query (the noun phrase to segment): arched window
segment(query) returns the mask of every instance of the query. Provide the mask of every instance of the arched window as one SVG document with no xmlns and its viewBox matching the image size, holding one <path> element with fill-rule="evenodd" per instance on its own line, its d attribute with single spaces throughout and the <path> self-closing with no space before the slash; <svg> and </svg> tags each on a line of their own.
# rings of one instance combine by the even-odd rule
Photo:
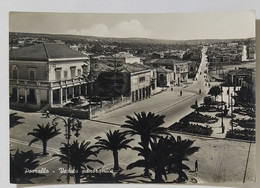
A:
<svg viewBox="0 0 260 188">
<path fill-rule="evenodd" d="M 12 69 L 12 78 L 14 79 L 18 79 L 18 68 L 15 64 Z"/>
</svg>

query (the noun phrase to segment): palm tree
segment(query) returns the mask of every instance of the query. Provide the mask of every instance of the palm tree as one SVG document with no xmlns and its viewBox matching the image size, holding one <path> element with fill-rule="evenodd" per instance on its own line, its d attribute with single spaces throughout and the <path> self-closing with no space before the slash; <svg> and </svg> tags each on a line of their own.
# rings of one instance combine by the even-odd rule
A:
<svg viewBox="0 0 260 188">
<path fill-rule="evenodd" d="M 44 175 L 36 173 L 26 173 L 26 170 L 35 170 L 39 165 L 39 161 L 35 159 L 39 156 L 37 154 L 33 153 L 33 151 L 32 150 L 25 152 L 17 150 L 15 154 L 14 155 L 10 154 L 10 182 L 13 183 L 31 183 L 29 180 L 33 178 L 39 177 Z"/>
<path fill-rule="evenodd" d="M 153 179 L 152 182 L 159 183 L 165 182 L 164 181 L 162 177 L 163 175 L 165 178 L 165 180 L 167 180 L 167 176 L 166 175 L 168 167 L 174 162 L 173 147 L 172 143 L 169 141 L 168 137 L 165 138 L 161 138 L 157 141 L 156 139 L 151 142 L 151 150 L 149 147 L 148 162 L 146 159 L 142 159 L 135 161 L 137 162 L 132 163 L 127 166 L 127 169 L 131 169 L 137 167 L 147 167 L 153 171 L 154 171 L 155 175 L 154 181 Z M 141 147 L 135 147 L 132 149 L 139 151 L 139 156 L 145 156 L 145 152 L 144 148 L 140 142 Z"/>
<path fill-rule="evenodd" d="M 18 120 L 24 119 L 24 117 L 20 116 L 16 115 L 18 114 L 16 113 L 12 113 L 9 115 L 10 121 L 10 128 L 13 128 L 18 125 L 24 123 Z"/>
<path fill-rule="evenodd" d="M 145 152 L 144 153 L 144 157 L 147 162 L 148 159 L 149 147 L 149 143 L 150 143 L 152 138 L 153 139 L 160 138 L 163 134 L 167 135 L 167 129 L 162 127 L 160 127 L 164 122 L 165 115 L 156 115 L 150 111 L 147 115 L 144 111 L 140 113 L 135 113 L 135 117 L 125 116 L 129 119 L 124 122 L 127 123 L 121 126 L 123 128 L 127 128 L 128 130 L 124 132 L 132 136 L 135 135 L 140 135 L 141 139 L 141 142 Z M 149 174 L 148 167 L 145 167 L 145 171 L 144 176 L 148 178 Z"/>
<path fill-rule="evenodd" d="M 111 130 L 107 133 L 106 132 L 107 139 L 99 139 L 99 140 L 96 144 L 96 145 L 99 149 L 100 150 L 109 150 L 113 152 L 114 164 L 113 172 L 114 171 L 119 171 L 120 167 L 119 166 L 118 155 L 118 151 L 122 149 L 132 148 L 128 144 L 134 139 L 126 139 L 126 133 L 120 132 L 119 130 L 115 130 L 113 133 Z"/>
<path fill-rule="evenodd" d="M 97 147 L 95 146 L 89 146 L 91 142 L 86 142 L 84 141 L 80 143 L 76 140 L 77 141 L 73 141 L 73 143 L 68 145 L 64 143 L 63 144 L 64 146 L 60 148 L 60 153 L 62 154 L 56 154 L 52 155 L 55 156 L 59 157 L 62 164 L 68 164 L 72 166 L 75 170 L 75 175 L 74 173 L 76 183 L 80 183 L 81 176 L 82 174 L 82 170 L 85 169 L 89 168 L 89 169 L 93 170 L 93 168 L 87 164 L 89 163 L 96 162 L 102 164 L 103 164 L 103 162 L 99 160 L 92 159 L 89 157 L 96 156 L 97 156 L 98 152 L 99 151 L 93 149 Z"/>
<path fill-rule="evenodd" d="M 62 133 L 58 131 L 61 129 L 56 129 L 56 126 L 54 125 L 52 126 L 51 127 L 49 123 L 46 126 L 37 124 L 38 128 L 34 129 L 33 128 L 33 132 L 30 132 L 26 135 L 30 135 L 34 136 L 34 139 L 30 141 L 29 146 L 33 143 L 39 141 L 41 141 L 43 144 L 43 151 L 42 155 L 47 155 L 47 144 L 48 140 L 49 140 L 54 137 Z"/>
<path fill-rule="evenodd" d="M 184 168 L 186 170 L 190 170 L 190 169 L 187 165 L 183 164 L 183 161 L 189 161 L 189 158 L 187 158 L 199 150 L 199 147 L 192 147 L 194 141 L 188 139 L 182 140 L 180 136 L 177 136 L 177 140 L 173 137 L 170 138 L 170 142 L 171 141 L 173 146 L 172 150 L 174 151 L 174 161 L 173 165 L 169 168 L 169 171 L 173 173 L 178 173 L 178 177 L 176 181 L 178 182 L 182 182 L 188 179 L 188 178 L 184 171 L 183 173 Z"/>
</svg>

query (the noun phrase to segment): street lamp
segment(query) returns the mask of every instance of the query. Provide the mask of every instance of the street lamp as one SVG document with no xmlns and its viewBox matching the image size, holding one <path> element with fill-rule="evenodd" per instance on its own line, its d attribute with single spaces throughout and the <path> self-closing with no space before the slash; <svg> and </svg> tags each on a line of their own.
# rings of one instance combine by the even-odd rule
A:
<svg viewBox="0 0 260 188">
<path fill-rule="evenodd" d="M 224 119 L 223 105 L 223 89 L 221 84 L 221 111 L 222 115 L 221 116 L 221 123 L 222 133 L 224 133 L 225 125 L 224 127 L 223 117 Z"/>
<path fill-rule="evenodd" d="M 70 146 L 70 139 L 72 135 L 72 132 L 76 132 L 74 134 L 74 136 L 78 137 L 80 134 L 79 135 L 79 131 L 82 127 L 82 124 L 80 120 L 77 118 L 73 117 L 69 117 L 68 119 L 58 116 L 59 117 L 54 118 L 52 122 L 53 125 L 56 126 L 59 124 L 58 120 L 62 120 L 62 121 L 64 124 L 65 129 L 65 133 L 64 135 L 67 140 L 67 145 L 66 145 L 68 153 L 67 155 L 68 155 L 67 173 L 67 182 L 69 185 L 70 179 L 69 169 L 70 165 Z"/>
</svg>

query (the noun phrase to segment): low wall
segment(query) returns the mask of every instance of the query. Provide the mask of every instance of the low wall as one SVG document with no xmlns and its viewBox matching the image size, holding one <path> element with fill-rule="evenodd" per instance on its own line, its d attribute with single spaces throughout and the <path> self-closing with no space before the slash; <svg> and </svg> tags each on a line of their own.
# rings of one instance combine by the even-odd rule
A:
<svg viewBox="0 0 260 188">
<path fill-rule="evenodd" d="M 113 102 L 105 104 L 101 107 L 102 106 L 97 107 L 93 107 L 91 110 L 90 117 L 90 119 L 96 117 L 97 117 L 104 114 L 112 111 L 125 106 L 131 104 L 132 102 L 130 98 L 131 97 L 126 97 L 122 99 L 123 100 L 119 99 L 118 99 Z"/>
<path fill-rule="evenodd" d="M 66 116 L 68 117 L 72 116 L 80 119 L 89 119 L 89 112 L 84 110 L 85 111 L 81 110 L 77 110 L 66 108 L 50 108 L 49 111 L 51 114 L 55 114 L 61 116 Z"/>
</svg>

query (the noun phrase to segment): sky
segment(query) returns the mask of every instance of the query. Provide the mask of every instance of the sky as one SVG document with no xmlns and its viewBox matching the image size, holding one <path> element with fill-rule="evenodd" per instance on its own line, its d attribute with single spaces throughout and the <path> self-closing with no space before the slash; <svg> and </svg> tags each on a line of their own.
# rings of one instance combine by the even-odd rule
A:
<svg viewBox="0 0 260 188">
<path fill-rule="evenodd" d="M 206 39 L 222 39 L 245 38 L 255 37 L 255 13 L 252 11 L 236 11 L 234 12 L 192 13 L 158 14 L 120 14 L 76 13 L 49 13 L 17 12 L 11 12 L 9 15 L 9 32 L 16 32 L 42 33 L 57 34 L 68 34 L 92 36 L 111 37 L 118 37 L 123 38 L 134 37 L 158 39 L 177 40 Z"/>
</svg>

